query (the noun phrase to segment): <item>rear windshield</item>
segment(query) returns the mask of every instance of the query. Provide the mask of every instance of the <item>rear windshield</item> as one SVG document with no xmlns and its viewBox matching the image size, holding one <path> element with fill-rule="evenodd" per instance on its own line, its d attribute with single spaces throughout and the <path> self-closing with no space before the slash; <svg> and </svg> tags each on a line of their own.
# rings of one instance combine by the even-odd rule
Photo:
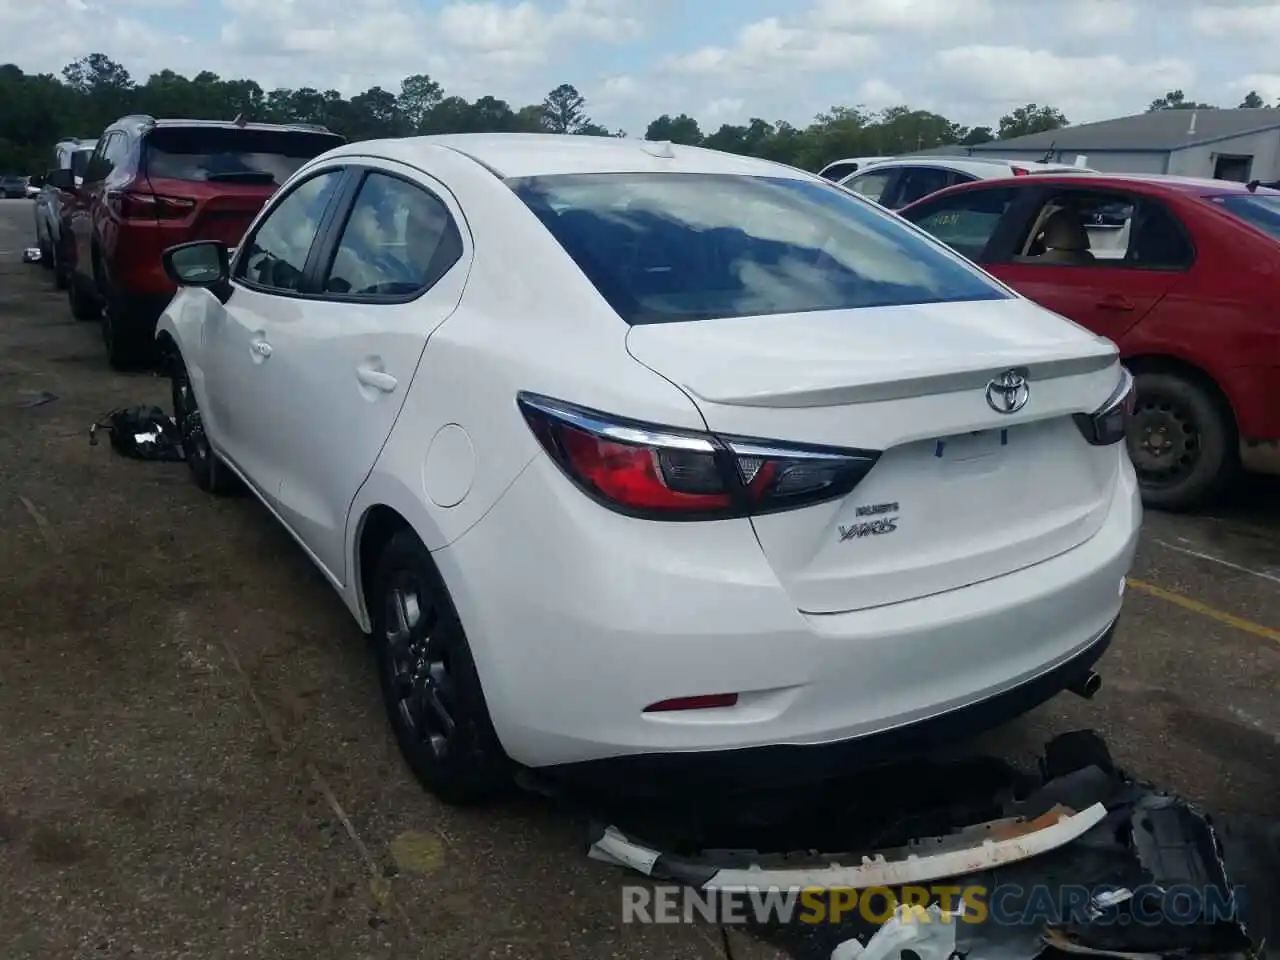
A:
<svg viewBox="0 0 1280 960">
<path fill-rule="evenodd" d="M 630 324 L 638 324 L 926 303 L 1007 299 L 1010 295 L 985 275 L 894 217 L 832 185 L 784 178 L 689 174 L 591 174 L 536 177 L 508 181 L 611 305 Z"/>
<path fill-rule="evenodd" d="M 1219 204 L 1233 214 L 1276 239 L 1280 239 L 1280 195 L 1241 195 L 1211 197 L 1212 201 Z"/>
<path fill-rule="evenodd" d="M 344 139 L 336 135 L 303 131 L 176 127 L 154 129 L 145 137 L 145 169 L 149 177 L 195 181 L 236 182 L 278 186 L 307 161 L 343 143 Z"/>
</svg>

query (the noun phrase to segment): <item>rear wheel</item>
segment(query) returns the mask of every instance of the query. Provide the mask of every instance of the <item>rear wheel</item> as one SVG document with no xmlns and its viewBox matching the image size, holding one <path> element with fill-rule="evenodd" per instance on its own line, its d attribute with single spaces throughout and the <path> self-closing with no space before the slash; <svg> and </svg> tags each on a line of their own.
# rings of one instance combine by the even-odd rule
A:
<svg viewBox="0 0 1280 960">
<path fill-rule="evenodd" d="M 84 279 L 73 273 L 69 278 L 67 289 L 70 308 L 73 316 L 77 320 L 88 322 L 101 320 L 101 304 L 86 292 Z"/>
<path fill-rule="evenodd" d="M 1173 372 L 1150 372 L 1136 375 L 1136 405 L 1128 436 L 1128 449 L 1140 482 L 1144 502 L 1149 506 L 1173 511 L 1191 509 L 1211 499 L 1231 480 L 1238 464 L 1234 421 L 1224 402 L 1205 385 Z"/>
<path fill-rule="evenodd" d="M 203 428 L 199 407 L 181 356 L 174 350 L 169 358 L 173 414 L 179 429 L 184 456 L 196 485 L 208 493 L 219 495 L 234 491 L 237 486 L 237 479 L 222 463 L 212 449 Z"/>
<path fill-rule="evenodd" d="M 512 769 L 493 728 L 472 655 L 462 626 L 447 591 L 421 541 L 408 529 L 393 535 L 378 561 L 369 598 L 380 677 L 387 713 L 403 755 L 418 779 L 438 798 L 449 804 L 475 803 L 493 796 L 510 782 Z"/>
</svg>

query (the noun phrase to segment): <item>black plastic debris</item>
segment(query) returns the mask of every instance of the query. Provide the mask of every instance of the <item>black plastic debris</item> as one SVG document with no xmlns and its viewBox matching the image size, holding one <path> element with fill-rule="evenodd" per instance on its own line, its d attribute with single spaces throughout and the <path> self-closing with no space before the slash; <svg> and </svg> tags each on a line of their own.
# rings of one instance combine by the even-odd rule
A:
<svg viewBox="0 0 1280 960">
<path fill-rule="evenodd" d="M 109 433 L 112 448 L 121 455 L 135 459 L 151 461 L 184 461 L 180 432 L 175 420 L 157 406 L 136 406 L 113 410 L 91 426 L 89 430 L 89 445 L 97 445 L 97 432 L 102 429 Z"/>
<path fill-rule="evenodd" d="M 42 254 L 39 247 L 24 248 L 23 257 L 23 263 L 36 263 L 40 262 L 42 258 Z"/>
<path fill-rule="evenodd" d="M 58 396 L 50 392 L 44 390 L 36 392 L 28 391 L 24 391 L 25 397 L 17 403 L 20 408 L 35 408 L 57 400 Z"/>
<path fill-rule="evenodd" d="M 1117 770 L 1103 740 L 1090 730 L 1058 736 L 1047 744 L 1035 777 L 988 757 L 942 763 L 920 760 L 868 773 L 809 792 L 810 818 L 786 811 L 790 827 L 765 826 L 750 808 L 751 797 L 735 797 L 740 812 L 729 827 L 694 816 L 674 828 L 649 811 L 625 810 L 606 820 L 597 808 L 592 839 L 598 846 L 602 823 L 648 842 L 658 856 L 624 864 L 658 882 L 675 880 L 695 888 L 714 888 L 717 871 L 754 869 L 777 879 L 783 872 L 833 860 L 857 864 L 865 851 L 884 851 L 887 844 L 905 847 L 959 841 L 981 821 L 1050 819 L 1059 811 L 1106 810 L 1090 829 L 1046 852 L 924 886 L 984 891 L 985 912 L 964 918 L 956 927 L 955 956 L 974 960 L 1056 960 L 1081 955 L 1149 960 L 1160 958 L 1260 958 L 1274 917 L 1280 916 L 1277 863 L 1280 853 L 1280 824 L 1256 825 L 1249 837 L 1268 836 L 1274 845 L 1268 856 L 1265 843 L 1242 841 L 1240 831 L 1225 830 L 1188 802 Z M 801 923 L 747 918 L 748 930 L 795 958 L 824 960 L 853 939 L 868 946 L 883 922 L 853 910 L 834 922 Z M 771 796 L 764 808 L 775 815 L 787 806 Z M 663 835 L 669 846 L 658 847 L 653 837 Z M 891 954 L 893 960 L 908 957 L 906 949 Z M 741 846 L 716 844 L 733 837 Z"/>
</svg>

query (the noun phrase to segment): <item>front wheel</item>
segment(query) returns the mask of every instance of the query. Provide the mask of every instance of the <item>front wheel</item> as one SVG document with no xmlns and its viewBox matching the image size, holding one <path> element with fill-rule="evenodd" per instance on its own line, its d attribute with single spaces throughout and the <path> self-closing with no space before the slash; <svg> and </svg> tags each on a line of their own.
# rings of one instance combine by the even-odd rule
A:
<svg viewBox="0 0 1280 960">
<path fill-rule="evenodd" d="M 210 445 L 204 431 L 199 408 L 185 365 L 176 351 L 169 360 L 173 414 L 178 427 L 184 456 L 196 485 L 207 493 L 219 495 L 234 491 L 237 485 L 235 476 L 222 463 Z"/>
<path fill-rule="evenodd" d="M 390 540 L 378 562 L 369 599 L 382 689 L 387 713 L 402 753 L 418 780 L 442 801 L 451 804 L 470 804 L 490 798 L 511 782 L 512 768 L 493 728 L 472 655 L 462 625 L 426 548 L 411 530 L 400 531 Z"/>
<path fill-rule="evenodd" d="M 1175 373 L 1154 372 L 1136 374 L 1136 406 L 1128 434 L 1129 453 L 1139 480 L 1144 503 L 1154 508 L 1176 511 L 1192 509 L 1212 499 L 1234 476 L 1239 462 L 1234 419 L 1223 401 L 1202 384 Z"/>
</svg>

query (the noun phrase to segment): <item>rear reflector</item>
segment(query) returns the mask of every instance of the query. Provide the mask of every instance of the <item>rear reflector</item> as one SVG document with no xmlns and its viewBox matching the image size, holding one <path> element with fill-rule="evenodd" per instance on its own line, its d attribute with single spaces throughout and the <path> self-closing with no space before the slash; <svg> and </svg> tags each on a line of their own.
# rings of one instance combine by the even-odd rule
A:
<svg viewBox="0 0 1280 960">
<path fill-rule="evenodd" d="M 644 713 L 696 710 L 732 707 L 736 705 L 738 700 L 738 693 L 701 695 L 676 698 L 656 702 L 645 708 Z"/>
<path fill-rule="evenodd" d="M 705 520 L 758 515 L 805 506 L 841 497 L 853 489 L 878 461 L 879 452 L 806 446 L 766 440 L 723 436 L 638 422 L 541 396 L 521 393 L 517 400 L 524 417 L 546 451 L 580 489 L 614 511 L 650 519 Z"/>
<path fill-rule="evenodd" d="M 1015 176 L 1025 176 L 1029 175 L 1029 171 L 1025 168 L 1014 166 L 1012 169 L 1012 174 Z"/>
</svg>

